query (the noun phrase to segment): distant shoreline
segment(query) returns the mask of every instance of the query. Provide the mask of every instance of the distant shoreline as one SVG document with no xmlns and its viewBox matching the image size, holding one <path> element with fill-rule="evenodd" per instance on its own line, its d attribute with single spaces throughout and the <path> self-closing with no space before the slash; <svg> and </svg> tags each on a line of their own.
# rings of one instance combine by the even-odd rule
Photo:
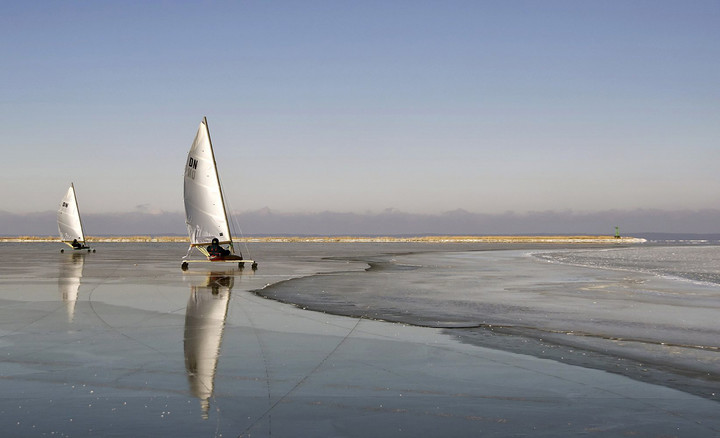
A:
<svg viewBox="0 0 720 438">
<path fill-rule="evenodd" d="M 644 243 L 647 239 L 632 237 L 625 237 L 582 235 L 526 236 L 450 236 L 422 236 L 406 237 L 384 236 L 274 236 L 234 238 L 235 242 L 274 242 L 281 243 L 304 242 L 331 243 L 396 243 L 411 242 L 434 243 L 557 243 L 561 244 L 576 243 L 591 243 L 606 244 L 629 243 Z M 88 236 L 86 241 L 93 243 L 184 243 L 188 242 L 188 238 L 184 236 Z M 0 237 L 0 242 L 28 243 L 37 242 L 59 242 L 59 238 L 47 236 L 17 236 L 13 237 Z"/>
</svg>

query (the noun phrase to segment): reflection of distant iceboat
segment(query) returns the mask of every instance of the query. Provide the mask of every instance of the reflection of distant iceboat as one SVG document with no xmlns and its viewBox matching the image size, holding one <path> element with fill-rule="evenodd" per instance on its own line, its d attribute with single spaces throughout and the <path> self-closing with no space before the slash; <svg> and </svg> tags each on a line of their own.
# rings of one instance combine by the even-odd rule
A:
<svg viewBox="0 0 720 438">
<path fill-rule="evenodd" d="M 231 291 L 234 281 L 233 277 L 215 273 L 208 273 L 206 282 L 200 286 L 191 285 L 191 294 L 187 305 L 185 322 L 184 345 L 185 360 L 191 394 L 200 399 L 204 418 L 208 419 L 209 401 L 213 394 L 215 373 L 218 361 L 223 332 Z"/>
<path fill-rule="evenodd" d="M 68 322 L 72 322 L 74 318 L 74 312 L 83 271 L 85 253 L 73 253 L 71 259 L 63 258 L 60 262 L 60 270 L 58 280 L 58 288 L 61 294 L 63 302 L 66 304 Z"/>
</svg>

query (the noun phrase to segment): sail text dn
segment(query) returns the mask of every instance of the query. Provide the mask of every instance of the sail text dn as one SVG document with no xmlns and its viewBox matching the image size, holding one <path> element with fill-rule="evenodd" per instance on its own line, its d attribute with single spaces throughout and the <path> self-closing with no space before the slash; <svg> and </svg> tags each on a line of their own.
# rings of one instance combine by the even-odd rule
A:
<svg viewBox="0 0 720 438">
<path fill-rule="evenodd" d="M 198 162 L 199 161 L 193 158 L 194 157 L 189 157 L 188 164 L 186 171 L 186 176 L 194 180 L 195 178 L 196 170 Z"/>
</svg>

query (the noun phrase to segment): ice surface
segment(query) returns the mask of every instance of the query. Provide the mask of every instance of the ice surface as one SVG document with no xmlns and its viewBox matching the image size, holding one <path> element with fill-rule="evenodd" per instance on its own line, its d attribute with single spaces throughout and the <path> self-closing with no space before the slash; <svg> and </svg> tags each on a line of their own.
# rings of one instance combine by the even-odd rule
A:
<svg viewBox="0 0 720 438">
<path fill-rule="evenodd" d="M 263 295 L 328 312 L 446 329 L 447 333 L 471 343 L 544 357 L 618 373 L 642 380 L 663 384 L 716 400 L 720 400 L 720 319 L 720 283 L 682 281 L 665 275 L 671 271 L 676 275 L 681 271 L 695 278 L 714 278 L 719 268 L 714 261 L 719 247 L 636 247 L 616 250 L 593 249 L 531 252 L 526 250 L 484 251 L 445 253 L 424 252 L 366 257 L 369 267 L 366 272 L 350 272 L 313 276 L 275 285 L 263 291 Z M 604 269 L 589 268 L 550 263 L 545 260 L 580 263 Z M 670 254 L 676 254 L 674 263 L 669 262 Z M 633 263 L 628 263 L 628 254 L 632 255 Z"/>
<path fill-rule="evenodd" d="M 591 287 L 596 280 L 613 290 L 636 284 L 612 273 L 550 263 L 516 252 L 465 252 L 487 246 L 336 244 L 258 244 L 250 248 L 260 265 L 259 271 L 228 269 L 208 271 L 194 266 L 184 273 L 179 266 L 187 246 L 170 244 L 98 244 L 96 254 L 59 254 L 60 244 L 23 244 L 0 245 L 0 347 L 3 394 L 0 400 L 0 428 L 5 436 L 470 436 L 556 436 L 582 434 L 601 436 L 712 436 L 720 432 L 716 401 L 662 385 L 647 383 L 584 366 L 577 366 L 458 341 L 458 332 L 477 330 L 420 327 L 304 310 L 302 301 L 309 293 L 329 302 L 342 295 L 346 308 L 364 308 L 391 315 L 412 315 L 441 327 L 478 324 L 480 319 L 497 318 L 509 326 L 518 315 L 529 318 L 527 307 L 541 309 L 551 316 L 534 316 L 537 327 L 555 327 L 557 314 L 569 321 L 580 320 L 578 306 L 586 305 L 606 292 Z M 649 276 L 653 309 L 669 305 L 682 310 L 666 281 Z M 277 289 L 299 306 L 270 301 L 250 291 L 271 293 Z M 710 286 L 689 284 L 695 294 L 712 303 Z M 554 309 L 552 292 L 560 287 L 559 301 L 572 300 Z M 696 325 L 673 322 L 693 332 Z M 671 322 L 670 311 L 658 312 Z M 353 295 L 352 288 L 368 289 Z"/>
</svg>

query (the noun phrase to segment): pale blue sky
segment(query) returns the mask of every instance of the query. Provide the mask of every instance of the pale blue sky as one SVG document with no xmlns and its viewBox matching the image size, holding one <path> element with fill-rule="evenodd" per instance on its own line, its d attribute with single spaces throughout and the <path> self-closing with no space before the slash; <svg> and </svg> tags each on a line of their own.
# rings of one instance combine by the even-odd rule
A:
<svg viewBox="0 0 720 438">
<path fill-rule="evenodd" d="M 438 213 L 461 208 L 476 213 L 522 212 L 543 210 L 714 209 L 720 207 L 720 5 L 719 1 L 308 1 L 4 2 L 0 15 L 2 171 L 3 210 L 15 213 L 55 210 L 69 183 L 74 180 L 82 212 L 182 211 L 182 176 L 186 155 L 202 117 L 207 115 L 228 203 L 237 212 L 267 208 L 288 212 L 344 211 L 364 213 L 392 208 L 412 213 Z"/>
</svg>

